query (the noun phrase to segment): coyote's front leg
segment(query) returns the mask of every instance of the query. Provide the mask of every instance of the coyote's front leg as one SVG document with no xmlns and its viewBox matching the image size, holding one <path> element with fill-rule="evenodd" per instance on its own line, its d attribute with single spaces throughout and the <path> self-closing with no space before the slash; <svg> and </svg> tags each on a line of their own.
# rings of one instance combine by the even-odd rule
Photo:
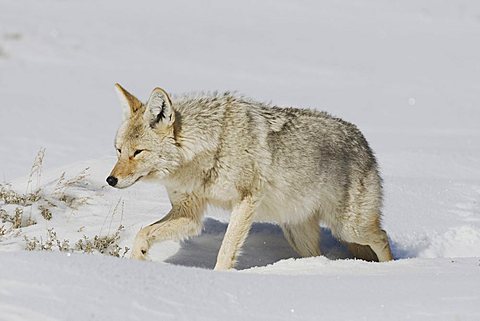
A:
<svg viewBox="0 0 480 321">
<path fill-rule="evenodd" d="M 200 233 L 202 225 L 201 225 L 203 213 L 205 208 L 205 201 L 193 195 L 178 194 L 174 193 L 170 197 L 172 204 L 172 209 L 164 218 L 148 226 L 141 229 L 136 235 L 131 256 L 132 258 L 144 260 L 151 245 L 155 242 L 167 240 L 181 240 L 185 238 L 197 235 Z"/>
<path fill-rule="evenodd" d="M 217 261 L 214 270 L 225 270 L 233 268 L 236 262 L 240 249 L 246 238 L 250 229 L 252 223 L 255 206 L 252 197 L 246 197 L 238 204 L 233 209 L 229 223 L 217 257 Z"/>
</svg>

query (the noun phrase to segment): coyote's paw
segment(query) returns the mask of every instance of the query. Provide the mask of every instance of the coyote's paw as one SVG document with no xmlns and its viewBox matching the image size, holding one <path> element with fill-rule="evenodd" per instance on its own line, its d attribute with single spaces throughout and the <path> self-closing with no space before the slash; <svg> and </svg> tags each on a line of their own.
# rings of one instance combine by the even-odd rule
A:
<svg viewBox="0 0 480 321">
<path fill-rule="evenodd" d="M 137 235 L 135 239 L 131 256 L 131 258 L 141 260 L 146 260 L 147 258 L 147 254 L 149 247 L 148 241 L 141 235 L 143 231 L 140 231 Z"/>
</svg>

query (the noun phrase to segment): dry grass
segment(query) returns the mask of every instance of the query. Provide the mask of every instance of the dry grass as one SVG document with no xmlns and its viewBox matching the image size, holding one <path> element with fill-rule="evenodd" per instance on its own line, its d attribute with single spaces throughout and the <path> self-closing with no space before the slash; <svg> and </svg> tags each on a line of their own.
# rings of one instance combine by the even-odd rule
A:
<svg viewBox="0 0 480 321">
<path fill-rule="evenodd" d="M 7 184 L 0 184 L 0 200 L 5 204 L 13 204 L 25 207 L 30 206 L 41 199 L 41 192 L 39 187 L 41 175 L 41 169 L 43 164 L 43 160 L 45 155 L 45 149 L 41 149 L 37 154 L 32 166 L 30 173 L 28 177 L 27 186 L 25 193 L 20 193 L 14 190 L 11 185 Z M 32 186 L 33 178 L 36 177 L 36 181 L 37 187 L 33 192 Z"/>
<path fill-rule="evenodd" d="M 69 189 L 84 182 L 87 176 L 88 167 L 73 178 L 66 179 L 63 172 L 51 193 L 46 193 L 40 185 L 43 162 L 45 155 L 45 149 L 41 149 L 38 153 L 33 164 L 28 178 L 26 190 L 24 194 L 15 191 L 11 185 L 7 184 L 0 184 L 0 203 L 0 218 L 3 223 L 10 222 L 14 229 L 29 226 L 36 223 L 31 217 L 25 218 L 23 214 L 24 209 L 29 208 L 32 213 L 32 208 L 36 207 L 45 220 L 51 220 L 53 216 L 52 209 L 61 204 L 73 209 L 77 209 L 88 202 L 88 197 L 78 197 L 68 193 Z M 6 205 L 18 205 L 13 213 L 8 213 L 3 207 Z"/>
<path fill-rule="evenodd" d="M 40 213 L 44 219 L 48 221 L 52 219 L 52 213 L 49 208 L 43 205 L 40 205 L 39 207 Z"/>
<path fill-rule="evenodd" d="M 5 225 L 1 225 L 3 226 L 0 226 L 0 236 L 3 236 L 7 234 L 7 228 L 5 228 Z"/>
<path fill-rule="evenodd" d="M 28 193 L 22 194 L 17 192 L 13 190 L 11 186 L 7 184 L 4 185 L 0 184 L 0 201 L 4 202 L 4 204 L 13 204 L 22 206 L 26 207 L 31 205 L 36 202 L 40 199 L 40 191 L 38 190 L 32 193 Z"/>
<path fill-rule="evenodd" d="M 36 156 L 29 174 L 25 193 L 20 193 L 14 190 L 10 184 L 0 184 L 0 221 L 5 224 L 0 225 L 0 238 L 6 235 L 37 223 L 32 217 L 30 213 L 34 212 L 40 217 L 47 221 L 51 221 L 56 210 L 64 208 L 77 209 L 88 203 L 89 197 L 79 197 L 70 191 L 75 187 L 83 187 L 87 185 L 88 168 L 71 178 L 67 178 L 65 173 L 61 174 L 53 187 L 48 188 L 40 185 L 43 162 L 45 155 L 45 149 L 41 149 Z M 107 216 L 99 234 L 91 237 L 85 235 L 73 243 L 67 239 L 59 239 L 54 228 L 48 228 L 45 238 L 31 237 L 24 235 L 25 249 L 31 251 L 37 250 L 69 252 L 98 253 L 119 257 L 123 257 L 129 251 L 128 247 L 119 247 L 120 235 L 124 228 L 121 224 L 113 233 L 107 232 L 106 236 L 101 234 L 107 220 L 111 216 L 108 232 L 110 230 L 114 216 L 120 211 L 123 219 L 123 203 L 119 199 L 111 214 Z M 79 232 L 83 231 L 82 227 Z M 26 215 L 27 211 L 30 215 Z"/>
<path fill-rule="evenodd" d="M 52 251 L 57 250 L 63 252 L 75 252 L 92 253 L 96 252 L 117 257 L 124 257 L 129 250 L 128 246 L 123 248 L 118 245 L 118 241 L 120 240 L 120 233 L 124 228 L 121 224 L 114 233 L 109 235 L 101 236 L 96 235 L 92 238 L 85 235 L 80 239 L 75 242 L 73 246 L 70 245 L 70 240 L 65 239 L 61 240 L 58 239 L 57 234 L 53 228 L 47 230 L 47 235 L 46 240 L 39 239 L 35 237 L 31 238 L 24 236 L 24 239 L 26 243 L 25 249 L 31 251 Z"/>
<path fill-rule="evenodd" d="M 5 210 L 4 209 L 0 209 L 0 218 L 3 224 L 4 223 L 11 223 L 11 228 L 16 229 L 33 225 L 37 223 L 31 216 L 26 217 L 24 214 L 24 211 L 22 207 L 16 207 L 13 213 L 9 213 Z"/>
<path fill-rule="evenodd" d="M 74 177 L 69 179 L 65 179 L 65 171 L 59 178 L 52 193 L 51 192 L 51 197 L 55 200 L 61 201 L 66 205 L 71 208 L 76 209 L 84 205 L 88 202 L 88 198 L 75 196 L 68 193 L 69 188 L 79 185 L 83 184 L 85 180 L 88 175 L 88 167 Z"/>
</svg>

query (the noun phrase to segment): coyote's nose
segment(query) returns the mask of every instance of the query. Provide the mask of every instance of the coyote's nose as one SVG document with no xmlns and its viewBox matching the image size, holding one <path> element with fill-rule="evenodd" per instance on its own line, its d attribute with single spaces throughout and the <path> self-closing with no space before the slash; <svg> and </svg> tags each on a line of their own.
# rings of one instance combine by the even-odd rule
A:
<svg viewBox="0 0 480 321">
<path fill-rule="evenodd" d="M 117 184 L 118 180 L 117 178 L 113 176 L 109 176 L 106 180 L 109 185 L 111 186 L 115 186 Z"/>
</svg>

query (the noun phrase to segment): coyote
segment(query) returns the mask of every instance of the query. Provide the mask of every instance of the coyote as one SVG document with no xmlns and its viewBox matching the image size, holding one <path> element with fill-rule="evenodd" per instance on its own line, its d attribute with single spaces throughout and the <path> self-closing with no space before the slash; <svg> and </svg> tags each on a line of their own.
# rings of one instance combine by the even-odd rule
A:
<svg viewBox="0 0 480 321">
<path fill-rule="evenodd" d="M 392 256 L 386 232 L 381 227 L 382 183 L 374 155 L 363 135 L 354 125 L 326 113 L 307 109 L 283 108 L 272 106 L 230 93 L 172 97 L 163 89 L 155 88 L 145 104 L 116 83 L 116 89 L 127 117 L 118 131 L 115 142 L 118 160 L 107 180 L 108 184 L 116 188 L 127 188 L 139 180 L 151 179 L 162 183 L 166 188 L 172 207 L 166 216 L 139 231 L 133 245 L 132 258 L 145 259 L 151 243 L 166 240 L 181 240 L 201 233 L 203 215 L 208 204 L 230 210 L 231 217 L 217 257 L 215 270 L 233 269 L 253 221 L 267 221 L 279 224 L 289 244 L 301 257 L 319 256 L 320 222 L 332 230 L 333 235 L 348 245 L 354 256 L 371 260 L 388 261 Z"/>
</svg>

